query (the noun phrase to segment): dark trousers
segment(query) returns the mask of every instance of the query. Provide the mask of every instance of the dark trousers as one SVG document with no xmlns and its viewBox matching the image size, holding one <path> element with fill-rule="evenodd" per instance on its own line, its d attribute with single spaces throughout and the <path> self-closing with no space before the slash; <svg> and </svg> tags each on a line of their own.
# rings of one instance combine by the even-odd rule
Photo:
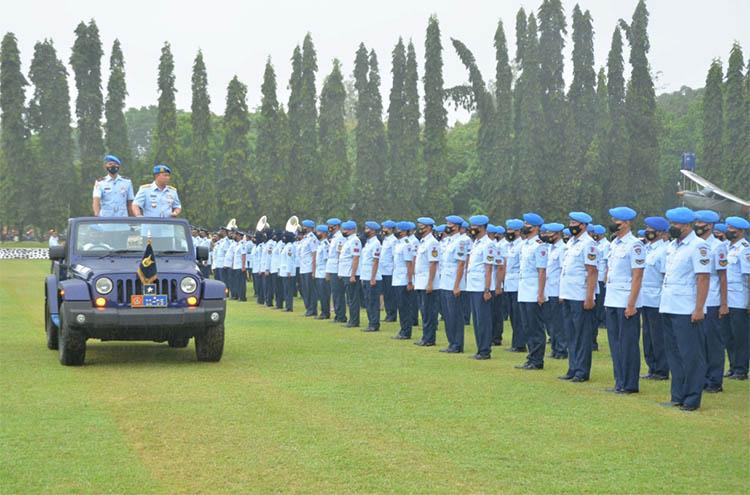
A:
<svg viewBox="0 0 750 495">
<path fill-rule="evenodd" d="M 258 304 L 265 304 L 265 278 L 263 274 L 259 273 L 253 275 L 256 286 L 256 300 Z"/>
<path fill-rule="evenodd" d="M 706 374 L 706 362 L 704 352 L 702 322 L 692 323 L 690 315 L 662 314 L 662 324 L 666 353 L 672 378 L 671 383 L 671 401 L 695 408 L 700 406 Z"/>
<path fill-rule="evenodd" d="M 569 367 L 566 376 L 575 376 L 585 380 L 589 379 L 590 375 L 592 356 L 592 333 L 596 323 L 595 309 L 587 310 L 583 309 L 583 301 L 564 300 L 563 305 L 563 322 L 567 329 L 569 354 Z"/>
<path fill-rule="evenodd" d="M 608 339 L 613 366 L 613 371 L 616 390 L 636 392 L 639 390 L 640 359 L 640 310 L 630 318 L 626 318 L 624 314 L 625 308 L 605 307 L 605 314 Z"/>
<path fill-rule="evenodd" d="M 396 321 L 398 306 L 395 292 L 392 286 L 392 275 L 382 275 L 383 295 L 383 300 L 385 311 L 385 321 Z"/>
<path fill-rule="evenodd" d="M 314 279 L 316 291 L 316 303 L 320 302 L 320 316 L 328 318 L 330 317 L 331 282 L 322 277 Z"/>
<path fill-rule="evenodd" d="M 413 295 L 414 291 L 407 291 L 405 286 L 394 286 L 393 288 L 396 298 L 398 308 L 400 328 L 399 335 L 410 338 L 412 334 L 412 329 L 413 311 L 411 307 L 411 295 Z"/>
<path fill-rule="evenodd" d="M 241 301 L 247 301 L 247 283 L 246 272 L 244 272 L 240 269 L 233 269 L 235 281 L 235 285 L 237 293 L 237 299 Z"/>
<path fill-rule="evenodd" d="M 273 306 L 275 294 L 276 274 L 270 273 L 264 276 L 265 304 L 269 307 Z"/>
<path fill-rule="evenodd" d="M 221 268 L 217 266 L 217 267 L 213 269 L 214 277 L 215 280 L 220 281 L 221 281 Z"/>
<path fill-rule="evenodd" d="M 368 328 L 380 329 L 380 297 L 382 290 L 382 281 L 376 281 L 376 286 L 371 286 L 369 280 L 362 280 L 361 282 L 364 296 L 363 300 L 365 307 L 368 320 Z"/>
<path fill-rule="evenodd" d="M 422 317 L 422 332 L 423 330 L 422 342 L 435 343 L 438 320 L 439 297 L 438 292 L 434 290 L 429 294 L 424 290 L 417 291 L 420 302 L 420 306 Z"/>
<path fill-rule="evenodd" d="M 305 315 L 310 316 L 317 314 L 317 305 L 315 288 L 315 284 L 312 273 L 305 273 L 300 275 L 301 277 L 301 291 L 306 310 Z"/>
<path fill-rule="evenodd" d="M 725 326 L 726 346 L 730 361 L 730 370 L 736 375 L 743 376 L 748 374 L 748 368 L 750 357 L 750 319 L 745 309 L 735 308 L 729 308 L 729 314 L 722 319 Z"/>
<path fill-rule="evenodd" d="M 596 313 L 596 322 L 592 334 L 592 343 L 594 344 L 594 348 L 598 348 L 597 340 L 599 328 L 606 325 L 606 319 L 604 303 L 606 292 L 606 282 L 601 281 L 598 282 L 599 294 L 595 295 Z"/>
<path fill-rule="evenodd" d="M 517 297 L 517 292 L 507 292 L 510 302 L 510 319 L 512 331 L 512 338 L 511 347 L 516 348 L 521 348 L 525 346 L 526 342 L 526 338 L 523 326 L 523 319 L 521 314 Z"/>
<path fill-rule="evenodd" d="M 522 313 L 522 317 L 526 339 L 526 345 L 528 350 L 527 359 L 527 363 L 536 366 L 543 366 L 546 343 L 546 337 L 542 317 L 542 307 L 536 302 L 522 302 L 518 304 Z"/>
<path fill-rule="evenodd" d="M 503 295 L 494 295 L 491 301 L 492 311 L 492 343 L 499 346 L 502 340 L 504 319 L 504 304 Z"/>
<path fill-rule="evenodd" d="M 491 356 L 492 319 L 491 312 L 492 310 L 491 301 L 485 301 L 483 292 L 467 292 L 470 303 L 472 318 L 477 349 L 477 354 L 484 356 Z"/>
<path fill-rule="evenodd" d="M 300 268 L 296 266 L 295 271 L 293 289 L 293 297 L 297 297 L 299 291 L 300 293 L 301 291 L 301 281 Z"/>
<path fill-rule="evenodd" d="M 234 272 L 231 268 L 224 267 L 222 270 L 222 279 L 225 283 L 229 291 L 229 297 L 236 300 L 237 289 L 236 278 Z"/>
<path fill-rule="evenodd" d="M 460 295 L 463 320 L 464 325 L 469 325 L 471 316 L 471 309 L 470 300 L 468 294 L 464 291 Z M 501 296 L 507 297 L 505 293 Z"/>
<path fill-rule="evenodd" d="M 347 320 L 346 314 L 345 279 L 337 276 L 337 274 L 327 274 L 330 278 L 330 283 L 332 299 L 335 316 L 335 320 L 341 322 L 346 322 Z"/>
<path fill-rule="evenodd" d="M 704 350 L 706 358 L 707 369 L 705 386 L 711 388 L 718 388 L 722 386 L 725 360 L 725 349 L 721 332 L 721 323 L 719 317 L 719 306 L 707 307 L 707 311 L 702 325 Z"/>
<path fill-rule="evenodd" d="M 559 301 L 559 297 L 550 296 L 543 306 L 542 313 L 546 328 L 549 333 L 552 353 L 553 355 L 562 357 L 568 355 L 568 338 L 565 325 L 563 324 L 562 311 L 562 305 Z"/>
<path fill-rule="evenodd" d="M 285 300 L 284 289 L 284 279 L 287 278 L 276 274 L 275 281 L 275 287 L 276 309 L 283 309 L 283 304 Z"/>
<path fill-rule="evenodd" d="M 664 339 L 662 325 L 662 319 L 658 309 L 653 307 L 644 307 L 641 309 L 642 317 L 644 358 L 648 367 L 648 371 L 651 375 L 668 377 L 669 373 L 669 368 L 664 347 Z"/>
<path fill-rule="evenodd" d="M 448 347 L 459 351 L 463 351 L 464 343 L 464 326 L 462 305 L 460 296 L 456 297 L 451 290 L 440 290 L 440 295 L 446 335 L 448 342 Z"/>
<path fill-rule="evenodd" d="M 360 299 L 361 290 L 358 278 L 354 282 L 350 282 L 349 277 L 340 277 L 340 279 L 344 285 L 345 288 L 346 300 L 349 312 L 349 324 L 352 326 L 359 326 L 360 322 L 360 317 L 361 297 Z"/>
<path fill-rule="evenodd" d="M 292 311 L 293 309 L 294 292 L 295 292 L 296 277 L 294 275 L 290 276 L 278 277 L 282 281 L 283 289 L 283 298 L 285 306 L 287 311 Z"/>
</svg>

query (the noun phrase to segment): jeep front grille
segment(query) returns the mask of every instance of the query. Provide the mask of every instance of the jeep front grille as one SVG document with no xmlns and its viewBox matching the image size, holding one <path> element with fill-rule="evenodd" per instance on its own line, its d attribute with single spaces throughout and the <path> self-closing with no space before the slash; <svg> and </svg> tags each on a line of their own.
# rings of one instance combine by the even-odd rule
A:
<svg viewBox="0 0 750 495">
<path fill-rule="evenodd" d="M 135 294 L 143 294 L 143 285 L 139 279 L 118 279 L 116 283 L 116 295 L 112 296 L 116 299 L 118 304 L 130 304 L 131 296 Z M 157 288 L 157 293 L 167 295 L 170 303 L 176 302 L 178 298 L 178 287 L 177 280 L 172 278 L 159 278 L 154 283 Z"/>
</svg>

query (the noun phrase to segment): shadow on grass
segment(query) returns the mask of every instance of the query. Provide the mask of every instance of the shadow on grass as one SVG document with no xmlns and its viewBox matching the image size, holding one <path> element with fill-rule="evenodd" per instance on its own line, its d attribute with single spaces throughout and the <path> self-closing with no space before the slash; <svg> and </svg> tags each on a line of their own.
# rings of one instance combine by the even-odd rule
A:
<svg viewBox="0 0 750 495">
<path fill-rule="evenodd" d="M 185 364 L 197 364 L 194 346 L 192 344 L 185 348 L 171 348 L 165 343 L 106 342 L 96 341 L 88 341 L 87 345 L 85 365 L 101 367 L 126 365 L 131 366 L 143 365 L 150 366 L 164 364 L 174 365 Z"/>
</svg>

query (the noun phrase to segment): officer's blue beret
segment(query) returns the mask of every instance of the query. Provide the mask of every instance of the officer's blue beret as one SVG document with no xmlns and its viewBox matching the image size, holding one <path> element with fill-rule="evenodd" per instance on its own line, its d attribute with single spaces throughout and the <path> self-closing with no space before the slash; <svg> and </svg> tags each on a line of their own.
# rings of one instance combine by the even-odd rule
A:
<svg viewBox="0 0 750 495">
<path fill-rule="evenodd" d="M 663 217 L 657 216 L 652 217 L 648 217 L 644 220 L 647 226 L 657 231 L 667 231 L 669 228 L 669 222 Z"/>
<path fill-rule="evenodd" d="M 495 228 L 495 232 L 498 234 L 504 234 L 506 230 L 503 226 L 499 225 L 496 225 Z"/>
<path fill-rule="evenodd" d="M 733 227 L 737 229 L 750 229 L 750 223 L 747 219 L 737 216 L 732 216 L 726 218 L 725 222 L 727 226 Z"/>
<path fill-rule="evenodd" d="M 464 223 L 464 219 L 461 217 L 457 215 L 450 215 L 446 217 L 445 218 L 446 222 L 451 223 L 457 225 L 461 225 Z"/>
<path fill-rule="evenodd" d="M 580 223 L 588 224 L 592 222 L 592 217 L 588 214 L 584 212 L 574 211 L 568 213 L 569 218 Z"/>
<path fill-rule="evenodd" d="M 509 230 L 518 230 L 522 228 L 523 226 L 523 221 L 519 219 L 510 219 L 506 221 L 506 228 Z"/>
<path fill-rule="evenodd" d="M 563 224 L 557 223 L 549 223 L 543 225 L 542 228 L 543 231 L 552 232 L 560 232 L 564 230 L 565 228 Z"/>
<path fill-rule="evenodd" d="M 637 216 L 637 212 L 631 208 L 624 206 L 620 206 L 609 209 L 609 213 L 611 217 L 617 220 L 626 221 L 632 220 Z"/>
<path fill-rule="evenodd" d="M 523 214 L 523 221 L 533 226 L 540 226 L 544 223 L 544 219 L 540 215 L 531 212 Z"/>
<path fill-rule="evenodd" d="M 487 233 L 494 234 L 496 233 L 496 228 L 494 224 L 488 223 L 486 229 Z"/>
<path fill-rule="evenodd" d="M 378 231 L 379 229 L 380 231 L 380 224 L 374 221 L 366 221 L 365 224 L 366 227 L 372 230 Z"/>
<path fill-rule="evenodd" d="M 424 225 L 431 226 L 435 224 L 435 222 L 432 218 L 428 217 L 420 217 L 418 218 L 417 219 L 417 223 Z"/>
<path fill-rule="evenodd" d="M 596 235 L 603 235 L 607 232 L 606 231 L 605 227 L 599 224 L 598 224 L 594 226 L 594 228 L 593 233 Z"/>
<path fill-rule="evenodd" d="M 408 225 L 408 230 L 415 230 L 416 228 L 416 224 L 413 222 L 410 221 L 406 222 Z"/>
<path fill-rule="evenodd" d="M 689 208 L 685 207 L 679 207 L 668 210 L 665 215 L 668 220 L 675 223 L 686 224 L 694 222 L 696 218 L 694 211 Z"/>
<path fill-rule="evenodd" d="M 718 214 L 714 211 L 710 210 L 699 210 L 695 211 L 696 221 L 707 223 L 715 223 L 719 222 L 720 218 Z"/>
<path fill-rule="evenodd" d="M 445 224 L 442 224 L 435 227 L 436 232 L 442 233 L 445 232 L 446 226 Z"/>
<path fill-rule="evenodd" d="M 341 225 L 342 221 L 338 218 L 334 217 L 333 218 L 329 218 L 326 222 L 327 225 L 332 226 Z"/>
<path fill-rule="evenodd" d="M 171 174 L 172 170 L 167 165 L 163 164 L 158 164 L 153 167 L 153 172 L 152 172 L 154 175 L 165 172 Z"/>
<path fill-rule="evenodd" d="M 595 233 L 596 227 L 596 225 L 594 224 L 588 224 L 586 230 L 590 233 Z"/>
<path fill-rule="evenodd" d="M 718 223 L 714 224 L 714 230 L 720 232 L 726 232 L 727 228 L 727 225 L 724 223 Z"/>
<path fill-rule="evenodd" d="M 570 236 L 572 235 L 569 229 L 568 228 L 564 228 L 563 230 L 563 234 L 566 236 Z"/>
<path fill-rule="evenodd" d="M 391 221 L 390 219 L 383 222 L 382 223 L 382 227 L 391 229 L 395 228 L 397 224 L 392 219 Z"/>
<path fill-rule="evenodd" d="M 313 228 L 315 227 L 315 223 L 312 220 L 306 219 L 301 222 L 301 225 L 307 228 Z"/>
<path fill-rule="evenodd" d="M 401 231 L 405 231 L 409 230 L 409 222 L 405 221 L 401 221 L 396 224 L 396 228 Z"/>
<path fill-rule="evenodd" d="M 327 232 L 328 230 L 328 226 L 324 224 L 320 224 L 315 227 L 315 230 L 319 232 Z"/>
<path fill-rule="evenodd" d="M 354 230 L 358 227 L 356 222 L 352 220 L 347 220 L 349 221 L 346 221 L 341 224 L 341 228 L 344 230 Z"/>
<path fill-rule="evenodd" d="M 469 223 L 467 221 L 463 221 L 461 224 L 461 227 L 465 229 L 467 229 L 469 227 Z"/>
<path fill-rule="evenodd" d="M 644 237 L 645 235 L 645 229 L 639 229 L 637 233 L 638 235 L 638 237 Z"/>
<path fill-rule="evenodd" d="M 489 218 L 485 215 L 475 215 L 470 217 L 469 222 L 471 225 L 475 225 L 480 226 L 487 225 L 489 222 Z"/>
<path fill-rule="evenodd" d="M 105 155 L 103 160 L 105 163 L 109 162 L 113 162 L 117 164 L 117 165 L 121 165 L 121 160 L 117 157 L 115 155 L 109 154 Z"/>
</svg>

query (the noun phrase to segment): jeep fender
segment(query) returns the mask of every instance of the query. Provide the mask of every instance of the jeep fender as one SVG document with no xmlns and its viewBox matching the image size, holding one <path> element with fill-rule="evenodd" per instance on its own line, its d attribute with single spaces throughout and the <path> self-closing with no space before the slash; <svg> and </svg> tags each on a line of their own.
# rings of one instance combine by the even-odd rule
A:
<svg viewBox="0 0 750 495">
<path fill-rule="evenodd" d="M 57 277 L 54 275 L 48 275 L 45 280 L 45 294 L 51 320 L 59 327 L 59 302 Z"/>
<path fill-rule="evenodd" d="M 76 279 L 70 279 L 59 282 L 58 288 L 64 291 L 62 298 L 63 301 L 91 301 L 91 297 L 88 284 L 84 281 Z"/>
<path fill-rule="evenodd" d="M 204 280 L 203 299 L 225 299 L 225 290 L 226 286 L 223 282 L 214 280 Z"/>
</svg>

